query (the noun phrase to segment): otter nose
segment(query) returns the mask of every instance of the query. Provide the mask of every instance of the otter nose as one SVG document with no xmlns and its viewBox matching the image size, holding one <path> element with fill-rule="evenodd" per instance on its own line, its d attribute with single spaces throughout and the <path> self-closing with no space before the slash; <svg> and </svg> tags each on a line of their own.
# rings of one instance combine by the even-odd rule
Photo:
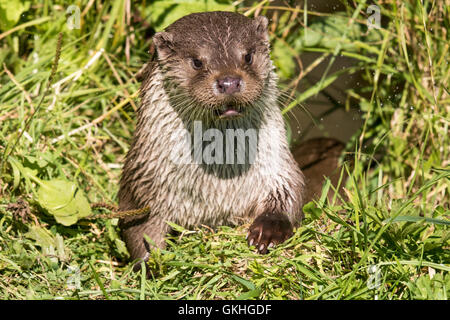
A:
<svg viewBox="0 0 450 320">
<path fill-rule="evenodd" d="M 226 78 L 218 79 L 217 82 L 217 88 L 219 92 L 220 93 L 227 94 L 231 94 L 241 91 L 242 79 L 238 77 L 224 77 Z"/>
</svg>

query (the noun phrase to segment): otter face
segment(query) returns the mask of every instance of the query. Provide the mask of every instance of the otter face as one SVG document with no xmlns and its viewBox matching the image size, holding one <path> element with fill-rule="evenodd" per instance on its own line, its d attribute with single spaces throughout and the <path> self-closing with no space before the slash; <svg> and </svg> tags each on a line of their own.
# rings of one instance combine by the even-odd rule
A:
<svg viewBox="0 0 450 320">
<path fill-rule="evenodd" d="M 170 85 L 168 90 L 173 90 L 173 97 L 181 97 L 183 101 L 192 101 L 188 106 L 198 108 L 218 118 L 231 118 L 241 115 L 247 107 L 254 104 L 260 97 L 266 85 L 272 66 L 269 55 L 269 44 L 267 30 L 268 19 L 264 17 L 258 17 L 253 20 L 237 13 L 227 12 L 209 12 L 188 15 L 178 20 L 168 27 L 166 31 L 157 33 L 153 38 L 158 54 L 159 65 Z"/>
</svg>

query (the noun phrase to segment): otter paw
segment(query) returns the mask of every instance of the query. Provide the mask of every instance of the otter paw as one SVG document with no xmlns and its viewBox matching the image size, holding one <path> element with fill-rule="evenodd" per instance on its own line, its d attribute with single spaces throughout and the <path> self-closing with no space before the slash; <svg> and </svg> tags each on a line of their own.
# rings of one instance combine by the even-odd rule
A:
<svg viewBox="0 0 450 320">
<path fill-rule="evenodd" d="M 263 213 L 255 219 L 249 229 L 247 239 L 249 246 L 255 246 L 260 254 L 266 254 L 270 248 L 285 241 L 293 235 L 293 227 L 287 216 L 281 213 Z"/>
</svg>

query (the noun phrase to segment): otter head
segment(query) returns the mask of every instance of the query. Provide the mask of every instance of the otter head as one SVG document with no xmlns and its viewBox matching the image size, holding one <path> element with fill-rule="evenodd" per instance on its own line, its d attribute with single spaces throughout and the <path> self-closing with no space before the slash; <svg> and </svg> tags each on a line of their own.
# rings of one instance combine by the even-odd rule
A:
<svg viewBox="0 0 450 320">
<path fill-rule="evenodd" d="M 183 103 L 183 108 L 195 108 L 195 114 L 202 115 L 206 114 L 216 119 L 227 119 L 243 115 L 246 109 L 255 105 L 268 85 L 268 81 L 272 67 L 269 55 L 269 40 L 267 30 L 268 19 L 261 16 L 251 19 L 239 14 L 230 12 L 207 12 L 188 15 L 176 21 L 165 30 L 154 35 L 153 40 L 157 50 L 159 67 L 163 72 L 168 84 L 167 89 L 175 102 L 179 101 Z"/>
</svg>

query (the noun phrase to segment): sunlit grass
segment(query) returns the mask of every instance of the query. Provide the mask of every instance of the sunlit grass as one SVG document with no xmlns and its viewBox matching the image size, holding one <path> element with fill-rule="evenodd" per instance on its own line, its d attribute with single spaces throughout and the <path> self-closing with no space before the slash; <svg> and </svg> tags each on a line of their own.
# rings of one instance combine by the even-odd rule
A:
<svg viewBox="0 0 450 320">
<path fill-rule="evenodd" d="M 44 181 L 59 178 L 74 182 L 83 189 L 91 203 L 101 201 L 116 203 L 120 172 L 131 138 L 139 84 L 134 75 L 148 59 L 149 41 L 148 29 L 143 21 L 127 25 L 129 13 L 124 0 L 87 8 L 88 1 L 83 1 L 81 30 L 70 30 L 66 28 L 65 1 L 43 1 L 32 6 L 13 29 L 0 31 L 0 293 L 2 299 L 56 298 L 79 299 L 188 299 L 447 299 L 450 291 L 449 220 L 450 185 L 449 140 L 450 100 L 447 85 L 449 81 L 448 7 L 442 2 L 399 3 L 394 1 L 380 5 L 382 15 L 389 21 L 372 35 L 365 34 L 367 16 L 364 4 L 340 13 L 342 29 L 313 45 L 298 42 L 307 32 L 318 31 L 321 19 L 333 16 L 296 8 L 279 7 L 270 27 L 273 46 L 281 50 L 274 56 L 276 65 L 293 64 L 302 72 L 298 74 L 280 74 L 282 87 L 294 96 L 284 109 L 285 115 L 334 82 L 338 75 L 329 73 L 302 93 L 295 91 L 296 85 L 311 69 L 297 67 L 302 51 L 322 52 L 319 63 L 338 55 L 355 58 L 355 66 L 341 72 L 361 71 L 366 82 L 364 87 L 349 89 L 348 94 L 365 114 L 364 125 L 348 144 L 347 152 L 353 160 L 344 169 L 348 174 L 344 195 L 335 194 L 334 200 L 327 200 L 326 193 L 333 185 L 325 184 L 322 197 L 305 207 L 305 221 L 290 240 L 264 257 L 256 254 L 245 244 L 246 225 L 235 228 L 180 230 L 180 236 L 170 239 L 166 250 L 153 252 L 148 267 L 152 276 L 147 281 L 143 273 L 133 273 L 115 220 L 82 221 L 69 227 L 58 224 L 40 208 L 36 201 L 36 185 L 10 164 L 15 161 Z M 59 32 L 63 32 L 61 56 L 49 94 L 44 94 L 50 75 Z M 29 204 L 28 221 L 12 215 L 27 212 L 26 206 L 17 211 L 12 206 L 21 198 Z M 80 288 L 76 290 L 67 285 L 74 273 L 70 266 L 80 269 Z M 240 2 L 238 11 L 254 13 L 270 3 L 248 9 Z"/>
</svg>

